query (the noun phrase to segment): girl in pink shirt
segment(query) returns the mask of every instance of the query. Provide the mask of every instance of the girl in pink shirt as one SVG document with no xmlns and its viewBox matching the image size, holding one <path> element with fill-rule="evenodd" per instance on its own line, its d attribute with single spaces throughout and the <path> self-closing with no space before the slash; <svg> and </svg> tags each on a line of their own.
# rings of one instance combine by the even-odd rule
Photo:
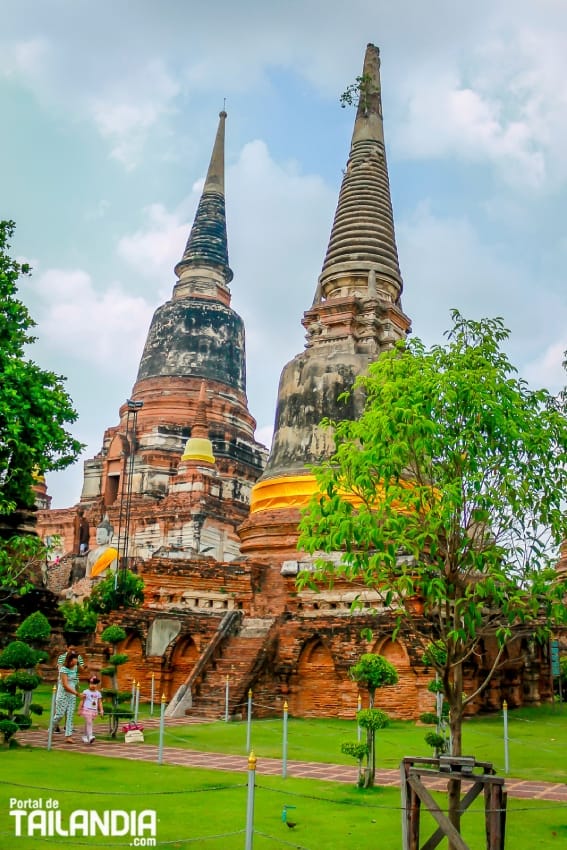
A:
<svg viewBox="0 0 567 850">
<path fill-rule="evenodd" d="M 102 717 L 104 713 L 102 702 L 102 695 L 97 686 L 101 683 L 95 675 L 89 679 L 89 688 L 82 692 L 79 710 L 79 714 L 83 716 L 85 721 L 85 735 L 81 738 L 84 743 L 92 744 L 95 739 L 93 732 L 93 722 L 97 715 Z"/>
</svg>

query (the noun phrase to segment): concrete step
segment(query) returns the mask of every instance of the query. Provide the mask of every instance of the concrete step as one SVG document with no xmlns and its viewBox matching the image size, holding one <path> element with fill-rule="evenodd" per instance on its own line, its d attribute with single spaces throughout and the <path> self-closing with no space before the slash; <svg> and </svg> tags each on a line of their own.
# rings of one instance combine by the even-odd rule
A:
<svg viewBox="0 0 567 850">
<path fill-rule="evenodd" d="M 274 622 L 274 618 L 243 618 L 242 625 L 238 637 L 249 639 L 249 638 L 262 637 L 266 636 Z"/>
</svg>

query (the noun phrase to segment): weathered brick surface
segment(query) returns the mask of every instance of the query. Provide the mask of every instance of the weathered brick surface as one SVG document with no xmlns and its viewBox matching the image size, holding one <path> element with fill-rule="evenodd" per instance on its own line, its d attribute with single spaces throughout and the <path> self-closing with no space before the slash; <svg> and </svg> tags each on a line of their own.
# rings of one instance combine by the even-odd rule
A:
<svg viewBox="0 0 567 850">
<path fill-rule="evenodd" d="M 92 655 L 99 669 L 106 664 L 112 648 L 100 641 L 100 634 L 107 625 L 120 625 L 126 632 L 126 638 L 118 647 L 118 651 L 128 654 L 128 662 L 119 668 L 119 683 L 122 690 L 131 690 L 132 681 L 140 682 L 142 698 L 149 699 L 151 688 L 151 678 L 154 673 L 154 689 L 157 700 L 163 693 L 168 702 L 178 687 L 183 683 L 199 654 L 211 639 L 222 619 L 222 614 L 177 612 L 173 610 L 167 611 L 167 619 L 179 621 L 180 629 L 174 641 L 169 644 L 161 656 L 148 655 L 148 631 L 156 616 L 154 612 L 147 609 L 114 612 L 111 619 L 100 621 L 92 651 Z M 103 681 L 104 687 L 110 687 L 110 681 L 106 676 Z"/>
<path fill-rule="evenodd" d="M 391 637 L 396 623 L 388 612 L 353 612 L 339 601 L 350 587 L 342 581 L 318 594 L 297 590 L 294 576 L 282 576 L 278 562 L 254 564 L 247 561 L 219 563 L 209 558 L 189 560 L 154 558 L 141 565 L 140 573 L 146 583 L 144 607 L 138 611 L 116 612 L 111 621 L 123 625 L 128 635 L 120 650 L 129 654 L 129 661 L 120 670 L 121 688 L 130 689 L 133 680 L 140 682 L 142 698 L 149 699 L 152 672 L 156 699 L 164 693 L 168 702 L 187 678 L 201 654 L 206 650 L 227 611 L 240 610 L 245 617 L 271 618 L 274 622 L 265 634 L 255 636 L 232 635 L 223 643 L 194 690 L 194 713 L 223 716 L 227 674 L 230 678 L 230 714 L 244 712 L 249 687 L 254 691 L 255 717 L 280 715 L 287 700 L 291 715 L 355 717 L 359 687 L 349 679 L 348 671 L 364 651 L 376 651 L 386 656 L 398 668 L 399 684 L 379 690 L 376 703 L 394 717 L 413 719 L 433 708 L 434 700 L 426 687 L 434 674 L 421 664 L 421 647 L 410 634 L 393 643 Z M 508 649 L 503 668 L 466 711 L 499 710 L 505 697 L 511 707 L 549 698 L 548 672 L 537 655 L 526 665 L 527 644 L 518 640 Z M 148 630 L 157 617 L 179 621 L 180 631 L 161 656 L 148 655 Z M 465 691 L 472 694 L 481 682 L 497 649 L 489 645 L 483 658 L 465 671 Z M 110 651 L 97 638 L 86 651 L 95 667 L 102 667 Z M 362 629 L 372 628 L 375 640 L 371 645 L 360 637 Z M 367 704 L 367 695 L 362 691 L 363 706 Z"/>
</svg>

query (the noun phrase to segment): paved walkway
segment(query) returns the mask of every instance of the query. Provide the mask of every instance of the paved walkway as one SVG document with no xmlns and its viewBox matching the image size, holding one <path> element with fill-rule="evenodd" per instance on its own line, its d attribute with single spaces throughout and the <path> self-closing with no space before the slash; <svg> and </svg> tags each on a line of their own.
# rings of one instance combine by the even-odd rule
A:
<svg viewBox="0 0 567 850">
<path fill-rule="evenodd" d="M 126 744 L 118 741 L 114 742 L 98 740 L 91 745 L 82 744 L 80 733 L 75 732 L 73 743 L 66 743 L 63 734 L 52 734 L 52 749 L 77 752 L 86 751 L 97 756 L 157 762 L 157 746 L 139 743 Z M 248 768 L 248 757 L 196 751 L 167 745 L 163 751 L 163 764 L 239 772 L 245 772 Z M 287 776 L 295 778 L 307 778 L 352 784 L 356 782 L 357 767 L 315 762 L 287 761 Z M 506 787 L 509 797 L 550 801 L 567 803 L 567 783 L 536 782 L 506 777 Z M 280 759 L 258 758 L 256 772 L 262 775 L 281 775 L 282 766 Z M 400 775 L 397 769 L 377 769 L 376 774 L 376 784 L 380 786 L 400 786 Z M 47 732 L 43 730 L 32 730 L 18 735 L 21 741 L 36 747 L 47 747 Z M 432 790 L 447 791 L 447 779 L 426 779 L 425 784 Z M 187 718 L 177 720 L 167 720 L 166 730 L 175 725 L 187 725 Z M 158 720 L 144 720 L 144 729 L 158 728 Z"/>
</svg>

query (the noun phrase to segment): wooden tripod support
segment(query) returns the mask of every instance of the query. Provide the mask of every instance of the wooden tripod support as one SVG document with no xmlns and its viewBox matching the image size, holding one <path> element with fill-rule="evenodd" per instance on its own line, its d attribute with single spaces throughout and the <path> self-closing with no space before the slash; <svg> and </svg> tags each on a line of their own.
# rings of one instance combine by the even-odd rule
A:
<svg viewBox="0 0 567 850">
<path fill-rule="evenodd" d="M 507 794 L 504 788 L 504 778 L 496 776 L 492 764 L 485 762 L 478 762 L 472 757 L 457 757 L 443 756 L 439 758 L 403 758 L 401 765 L 402 819 L 403 850 L 434 850 L 444 838 L 448 838 L 455 850 L 470 850 L 458 831 L 434 799 L 422 780 L 437 780 L 436 785 L 442 780 L 465 782 L 471 786 L 460 802 L 459 811 L 463 814 L 480 793 L 484 792 L 485 810 L 486 850 L 504 850 Z M 422 802 L 438 824 L 438 828 L 424 844 L 420 845 L 420 815 Z"/>
</svg>

